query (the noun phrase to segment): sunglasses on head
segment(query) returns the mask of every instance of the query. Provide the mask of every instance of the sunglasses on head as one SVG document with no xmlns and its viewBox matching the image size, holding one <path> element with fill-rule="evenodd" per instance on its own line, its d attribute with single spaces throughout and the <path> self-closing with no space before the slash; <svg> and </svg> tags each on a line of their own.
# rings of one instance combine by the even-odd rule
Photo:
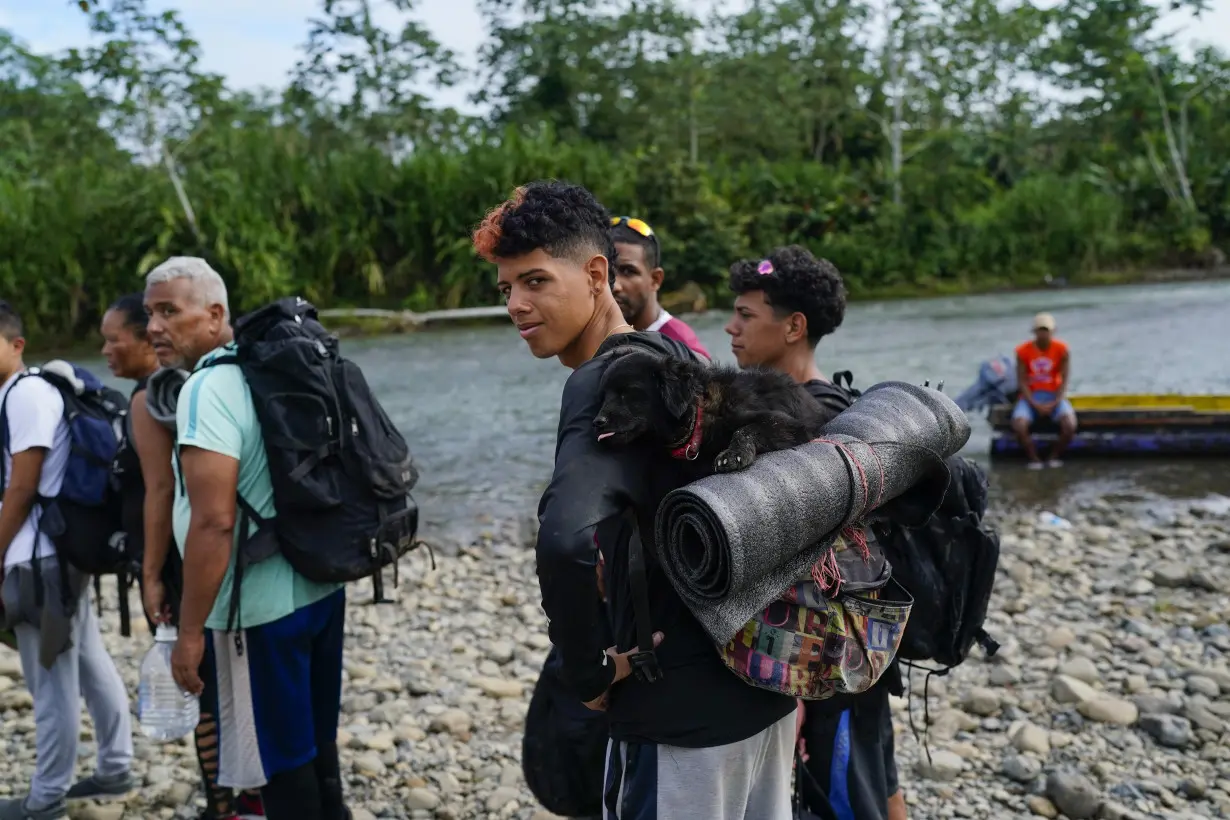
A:
<svg viewBox="0 0 1230 820">
<path fill-rule="evenodd" d="M 621 225 L 625 225 L 632 230 L 642 236 L 657 243 L 657 238 L 652 228 L 644 221 L 638 218 L 633 218 L 625 216 L 618 217 L 612 217 L 610 223 L 611 227 L 617 227 Z"/>
</svg>

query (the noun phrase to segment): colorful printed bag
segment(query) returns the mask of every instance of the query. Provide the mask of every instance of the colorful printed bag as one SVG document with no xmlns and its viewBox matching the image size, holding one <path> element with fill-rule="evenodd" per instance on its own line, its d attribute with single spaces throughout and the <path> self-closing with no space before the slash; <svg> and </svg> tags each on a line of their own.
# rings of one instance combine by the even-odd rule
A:
<svg viewBox="0 0 1230 820">
<path fill-rule="evenodd" d="M 877 589 L 843 591 L 832 597 L 824 595 L 815 579 L 809 578 L 795 584 L 749 622 L 719 653 L 728 668 L 750 685 L 807 700 L 824 700 L 836 694 L 859 694 L 872 687 L 895 659 L 913 603 L 911 595 L 891 578 Z M 847 547 L 840 538 L 833 551 L 847 553 Z"/>
</svg>

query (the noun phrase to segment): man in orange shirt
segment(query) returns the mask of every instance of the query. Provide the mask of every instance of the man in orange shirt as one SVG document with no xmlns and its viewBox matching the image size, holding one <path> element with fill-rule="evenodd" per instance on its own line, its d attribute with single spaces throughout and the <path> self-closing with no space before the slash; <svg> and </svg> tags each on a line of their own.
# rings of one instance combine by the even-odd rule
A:
<svg viewBox="0 0 1230 820">
<path fill-rule="evenodd" d="M 1035 317 L 1033 325 L 1034 340 L 1023 343 L 1016 350 L 1019 399 L 1012 415 L 1013 428 L 1029 460 L 1029 469 L 1040 469 L 1044 466 L 1033 442 L 1030 429 L 1039 414 L 1052 419 L 1059 427 L 1060 434 L 1047 463 L 1052 467 L 1061 466 L 1060 456 L 1071 441 L 1076 431 L 1076 414 L 1072 405 L 1065 397 L 1069 374 L 1069 352 L 1066 343 L 1052 336 L 1055 330 L 1055 319 L 1049 313 L 1040 313 Z"/>
</svg>

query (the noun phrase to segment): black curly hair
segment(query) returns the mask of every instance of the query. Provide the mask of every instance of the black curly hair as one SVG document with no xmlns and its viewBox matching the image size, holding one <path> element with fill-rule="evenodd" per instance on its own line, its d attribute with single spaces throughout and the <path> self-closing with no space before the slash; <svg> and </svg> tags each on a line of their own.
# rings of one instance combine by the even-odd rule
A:
<svg viewBox="0 0 1230 820">
<path fill-rule="evenodd" d="M 780 319 L 797 311 L 806 317 L 809 344 L 814 348 L 822 338 L 834 332 L 843 323 L 847 294 L 840 272 L 827 259 L 819 259 L 798 244 L 775 249 L 765 260 L 742 260 L 731 266 L 729 286 L 736 295 L 762 290 L 766 302 L 774 308 L 775 315 Z"/>
<path fill-rule="evenodd" d="M 541 249 L 556 258 L 568 257 L 583 263 L 597 253 L 608 259 L 611 282 L 614 278 L 615 247 L 610 235 L 610 219 L 606 209 L 589 190 L 581 186 L 558 180 L 539 180 L 519 187 L 510 199 L 490 211 L 472 235 L 474 248 L 487 261 L 517 257 Z"/>
</svg>

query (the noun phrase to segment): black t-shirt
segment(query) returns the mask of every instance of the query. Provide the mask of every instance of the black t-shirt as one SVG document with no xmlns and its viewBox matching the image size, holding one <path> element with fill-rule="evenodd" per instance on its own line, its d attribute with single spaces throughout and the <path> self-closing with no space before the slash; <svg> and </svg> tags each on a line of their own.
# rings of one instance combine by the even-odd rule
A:
<svg viewBox="0 0 1230 820">
<path fill-rule="evenodd" d="M 627 567 L 627 549 L 632 529 L 621 514 L 630 507 L 635 513 L 646 554 L 652 629 L 665 635 L 656 653 L 664 677 L 651 685 L 630 677 L 613 687 L 607 715 L 613 739 L 696 748 L 715 747 L 747 739 L 790 714 L 796 706 L 793 698 L 748 686 L 724 666 L 712 641 L 681 600 L 655 560 L 654 517 L 661 497 L 686 481 L 660 450 L 649 445 L 612 449 L 598 445 L 591 423 L 601 403 L 600 381 L 608 362 L 602 355 L 620 345 L 634 344 L 683 359 L 692 357 L 686 346 L 655 332 L 614 335 L 601 346 L 596 357 L 575 370 L 563 389 L 554 475 L 539 504 L 540 528 L 536 553 L 543 607 L 549 619 L 549 635 L 561 655 L 563 680 L 581 701 L 592 700 L 606 689 L 614 673 L 613 664 L 603 662 L 605 648 L 613 643 L 622 652 L 637 644 Z M 603 606 L 596 587 L 596 544 L 606 563 L 607 606 Z"/>
</svg>

